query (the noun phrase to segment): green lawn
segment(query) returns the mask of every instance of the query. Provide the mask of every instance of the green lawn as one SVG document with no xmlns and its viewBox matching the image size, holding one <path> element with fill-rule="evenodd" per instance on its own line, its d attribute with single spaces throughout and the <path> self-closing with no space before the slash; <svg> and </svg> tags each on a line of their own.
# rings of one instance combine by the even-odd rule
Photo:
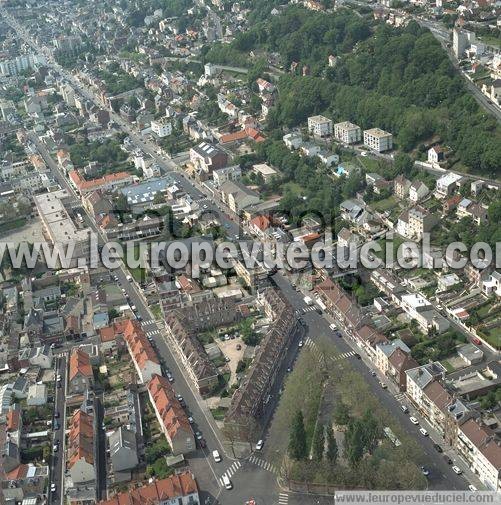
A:
<svg viewBox="0 0 501 505">
<path fill-rule="evenodd" d="M 391 196 L 382 200 L 371 203 L 370 206 L 373 210 L 381 212 L 384 212 L 390 210 L 394 208 L 398 205 L 398 202 L 395 196 Z"/>
</svg>

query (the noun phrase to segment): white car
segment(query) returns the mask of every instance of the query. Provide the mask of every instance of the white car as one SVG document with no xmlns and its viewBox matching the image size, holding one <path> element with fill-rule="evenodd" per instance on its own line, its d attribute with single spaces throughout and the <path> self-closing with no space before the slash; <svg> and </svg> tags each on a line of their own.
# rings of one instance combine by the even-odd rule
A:
<svg viewBox="0 0 501 505">
<path fill-rule="evenodd" d="M 478 490 L 474 485 L 470 484 L 468 487 L 469 490 L 473 492 L 479 491 Z"/>
<path fill-rule="evenodd" d="M 213 450 L 213 457 L 215 462 L 218 463 L 222 460 L 220 455 L 218 451 L 219 450 Z"/>
<path fill-rule="evenodd" d="M 302 348 L 304 344 L 302 340 L 300 340 L 298 344 L 298 347 L 301 348 Z"/>
<path fill-rule="evenodd" d="M 333 331 L 337 329 L 337 325 L 335 323 L 331 323 L 329 326 L 329 328 Z"/>
<path fill-rule="evenodd" d="M 222 477 L 222 481 L 224 486 L 227 490 L 231 490 L 233 486 L 229 478 L 225 473 Z"/>
<path fill-rule="evenodd" d="M 257 443 L 255 448 L 258 452 L 259 451 L 263 448 L 264 442 L 261 438 Z"/>
<path fill-rule="evenodd" d="M 414 416 L 412 416 L 409 418 L 412 424 L 417 425 L 419 424 L 418 418 L 417 420 Z"/>
<path fill-rule="evenodd" d="M 454 465 L 453 467 L 452 465 L 452 469 L 457 475 L 461 475 L 462 474 L 462 470 L 458 467 Z"/>
<path fill-rule="evenodd" d="M 422 435 L 426 437 L 427 435 L 428 437 L 428 433 L 427 430 L 423 429 L 425 428 L 420 428 L 419 431 Z"/>
<path fill-rule="evenodd" d="M 56 487 L 55 483 L 51 483 L 51 488 L 50 486 L 51 492 L 55 492 L 56 491 Z"/>
</svg>

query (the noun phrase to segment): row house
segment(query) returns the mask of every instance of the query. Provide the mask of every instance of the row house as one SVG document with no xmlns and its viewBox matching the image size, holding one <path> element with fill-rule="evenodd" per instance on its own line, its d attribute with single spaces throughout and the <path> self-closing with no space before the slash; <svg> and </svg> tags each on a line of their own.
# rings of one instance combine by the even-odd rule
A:
<svg viewBox="0 0 501 505">
<path fill-rule="evenodd" d="M 131 184 L 135 181 L 135 177 L 126 172 L 120 172 L 112 174 L 108 174 L 100 178 L 88 180 L 84 179 L 76 169 L 69 172 L 70 182 L 77 191 L 82 195 L 84 195 L 90 192 L 98 190 L 111 191 Z"/>
<path fill-rule="evenodd" d="M 163 432 L 171 448 L 173 455 L 185 454 L 194 451 L 196 448 L 194 435 L 186 413 L 176 396 L 174 391 L 171 385 L 167 379 L 159 375 L 154 375 L 148 385 L 148 393 L 158 421 Z"/>
<path fill-rule="evenodd" d="M 297 329 L 297 320 L 294 309 L 278 289 L 268 288 L 259 294 L 257 299 L 267 316 L 271 321 L 270 328 L 262 340 L 252 364 L 244 380 L 233 396 L 224 422 L 231 428 L 236 439 L 249 440 L 253 433 L 254 424 L 263 413 L 265 405 L 274 386 L 277 376 L 289 349 L 293 336 Z"/>
<path fill-rule="evenodd" d="M 327 278 L 316 286 L 315 290 L 319 297 L 326 307 L 328 311 L 342 321 L 345 326 L 352 329 L 356 329 L 362 326 L 367 320 L 360 308 L 345 292 L 338 284 L 333 282 L 330 278 Z"/>
<path fill-rule="evenodd" d="M 495 432 L 488 427 L 483 425 L 479 420 L 469 418 L 459 425 L 456 448 L 458 452 L 467 462 L 470 468 L 479 478 L 488 489 L 497 492 L 501 491 L 501 443 Z"/>
<path fill-rule="evenodd" d="M 446 370 L 440 362 L 433 362 L 425 365 L 410 369 L 406 371 L 406 392 L 409 399 L 415 406 L 419 412 L 427 417 L 427 401 L 423 400 L 424 394 L 424 389 L 432 382 L 438 380 L 443 380 L 445 376 Z"/>
<path fill-rule="evenodd" d="M 94 457 L 94 435 L 95 431 L 94 422 L 94 417 L 78 408 L 70 419 L 67 446 L 67 467 L 73 483 L 80 484 L 95 481 L 96 475 L 96 471 Z"/>
<path fill-rule="evenodd" d="M 80 394 L 84 393 L 93 387 L 94 377 L 89 354 L 80 348 L 75 348 L 72 352 L 69 365 L 68 388 L 68 394 Z"/>
<path fill-rule="evenodd" d="M 188 471 L 184 471 L 163 479 L 155 480 L 148 484 L 131 489 L 125 492 L 118 493 L 109 499 L 98 502 L 98 505 L 137 505 L 141 503 L 151 505 L 195 505 L 200 503 L 197 484 L 193 474 Z"/>
<path fill-rule="evenodd" d="M 128 350 L 133 361 L 138 375 L 142 383 L 147 383 L 153 376 L 162 374 L 160 362 L 156 353 L 141 327 L 141 324 L 137 321 L 129 320 L 125 327 L 124 334 L 124 339 L 127 345 Z"/>
<path fill-rule="evenodd" d="M 417 362 L 410 356 L 410 350 L 406 344 L 398 338 L 390 342 L 382 343 L 376 345 L 375 354 L 375 361 L 376 365 L 381 372 L 395 383 L 399 387 L 400 391 L 406 391 L 406 379 L 405 372 L 410 369 L 419 366 Z"/>
</svg>

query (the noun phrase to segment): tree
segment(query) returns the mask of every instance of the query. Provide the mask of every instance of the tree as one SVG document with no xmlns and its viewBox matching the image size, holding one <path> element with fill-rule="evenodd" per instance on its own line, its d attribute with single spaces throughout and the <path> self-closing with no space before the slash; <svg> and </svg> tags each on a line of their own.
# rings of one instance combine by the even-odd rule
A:
<svg viewBox="0 0 501 505">
<path fill-rule="evenodd" d="M 326 456 L 328 461 L 331 465 L 335 465 L 337 461 L 338 453 L 338 448 L 337 444 L 332 428 L 329 426 L 327 426 L 327 451 Z"/>
<path fill-rule="evenodd" d="M 348 424 L 350 420 L 350 415 L 349 410 L 346 404 L 340 401 L 336 405 L 333 415 L 334 420 L 336 424 L 344 426 Z"/>
<path fill-rule="evenodd" d="M 313 459 L 317 461 L 322 461 L 325 447 L 325 430 L 323 425 L 318 422 L 314 433 L 313 444 Z"/>
<path fill-rule="evenodd" d="M 301 410 L 298 410 L 295 415 L 292 424 L 289 436 L 289 441 L 288 450 L 290 458 L 297 460 L 302 460 L 306 459 L 307 455 L 306 433 L 305 431 L 303 414 Z"/>
</svg>

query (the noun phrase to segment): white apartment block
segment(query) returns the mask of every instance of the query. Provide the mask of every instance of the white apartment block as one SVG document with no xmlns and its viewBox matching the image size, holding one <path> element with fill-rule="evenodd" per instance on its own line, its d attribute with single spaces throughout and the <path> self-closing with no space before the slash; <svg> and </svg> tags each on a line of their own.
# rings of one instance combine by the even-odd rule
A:
<svg viewBox="0 0 501 505">
<path fill-rule="evenodd" d="M 334 137 L 344 144 L 353 144 L 361 142 L 362 136 L 362 132 L 361 128 L 357 125 L 347 121 L 334 124 Z"/>
<path fill-rule="evenodd" d="M 308 129 L 309 133 L 319 137 L 326 137 L 332 135 L 333 129 L 333 121 L 321 115 L 317 115 L 308 118 Z"/>
<path fill-rule="evenodd" d="M 160 138 L 168 136 L 172 133 L 172 126 L 171 121 L 165 117 L 158 120 L 153 120 L 151 123 L 151 128 L 154 133 Z"/>
<path fill-rule="evenodd" d="M 438 198 L 445 198 L 454 192 L 457 187 L 458 183 L 462 178 L 462 176 L 456 173 L 448 172 L 443 176 L 439 178 L 436 182 L 436 189 L 435 196 Z"/>
<path fill-rule="evenodd" d="M 384 152 L 392 149 L 393 146 L 392 141 L 392 134 L 378 128 L 372 128 L 364 131 L 364 145 L 369 148 L 377 152 Z"/>
</svg>

